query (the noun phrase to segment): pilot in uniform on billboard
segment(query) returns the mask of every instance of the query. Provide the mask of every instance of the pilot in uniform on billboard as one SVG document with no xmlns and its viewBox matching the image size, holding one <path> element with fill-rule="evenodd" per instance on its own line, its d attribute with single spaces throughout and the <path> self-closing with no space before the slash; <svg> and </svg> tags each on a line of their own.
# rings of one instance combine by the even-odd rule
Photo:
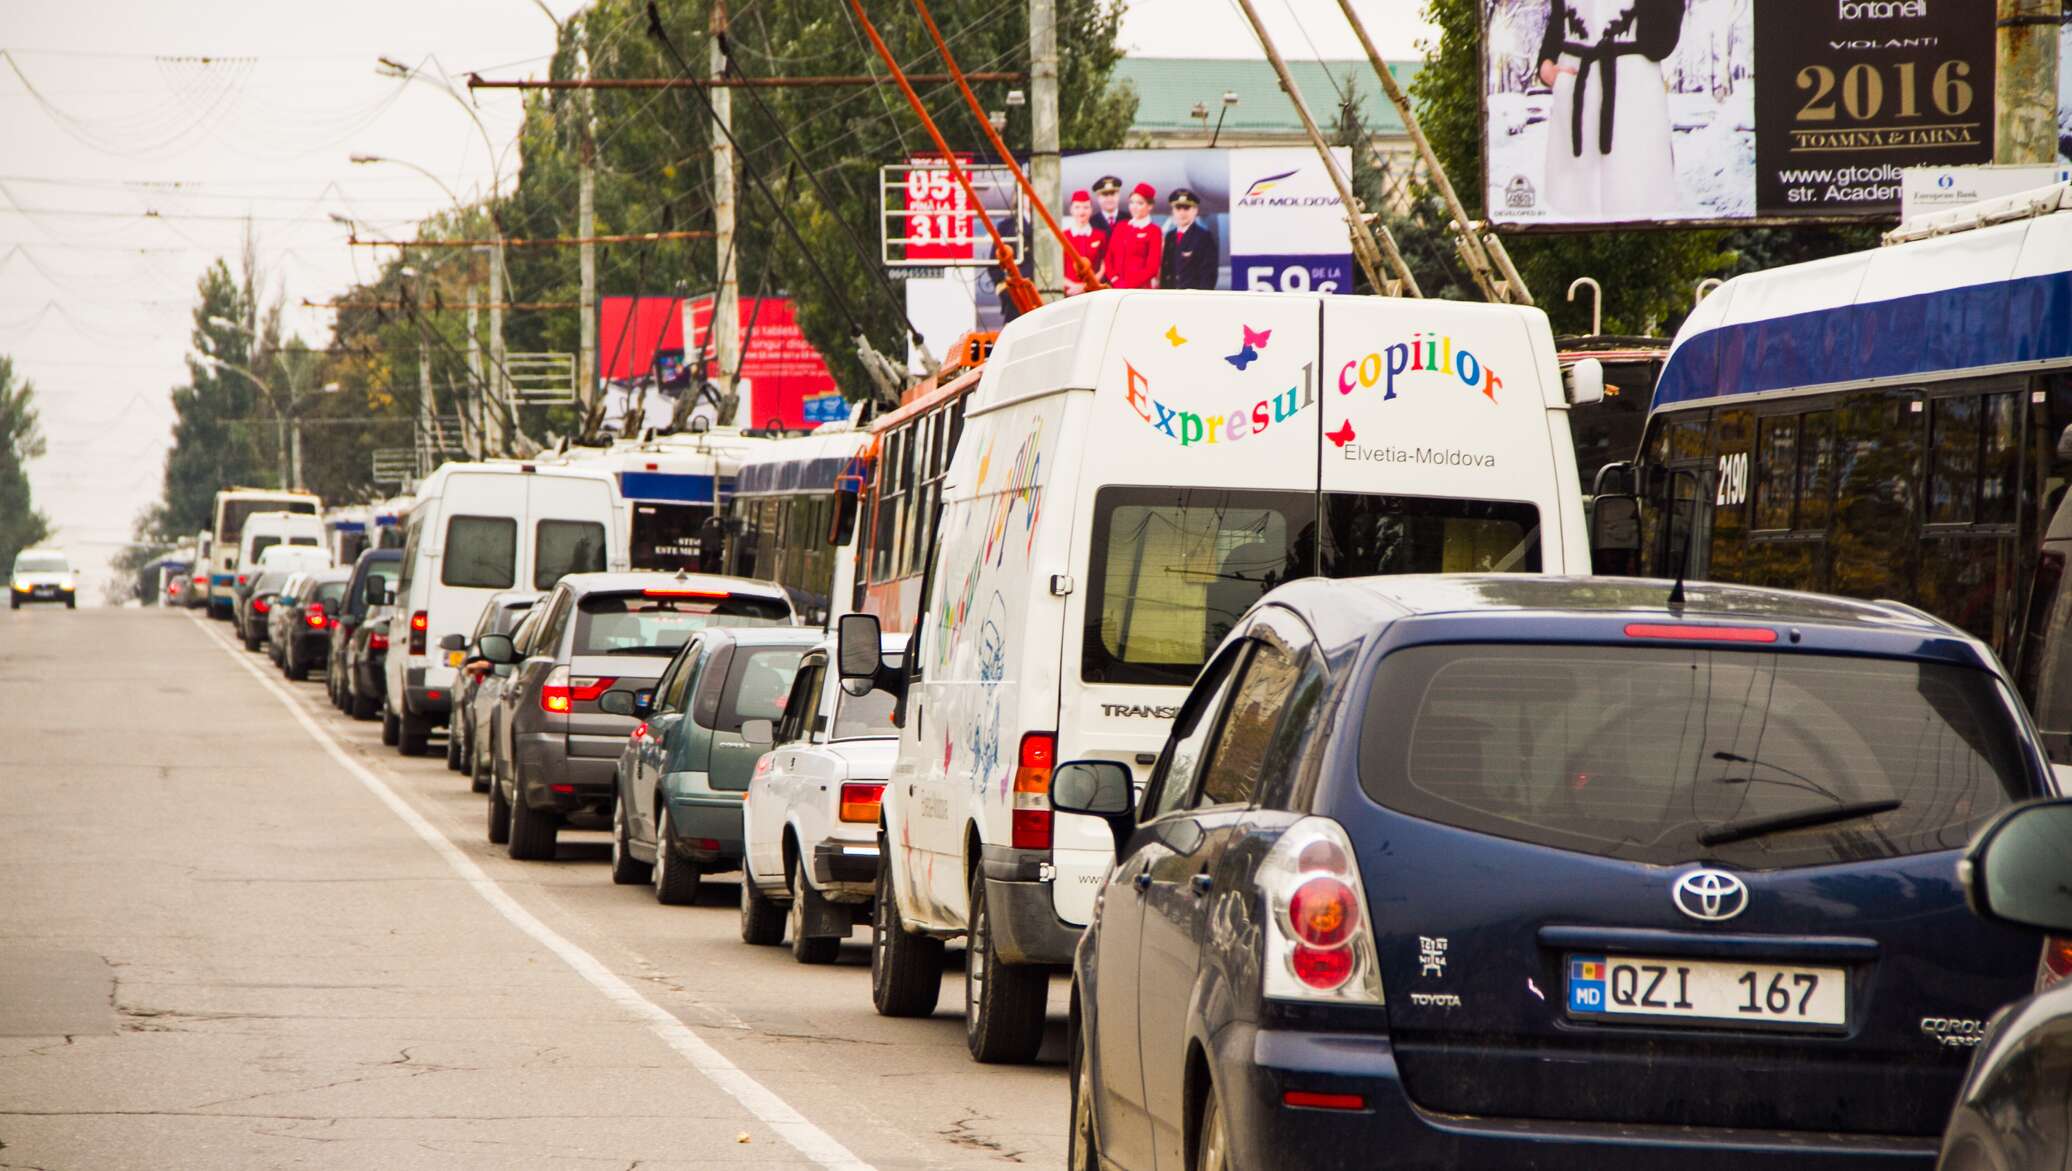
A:
<svg viewBox="0 0 2072 1171">
<path fill-rule="evenodd" d="M 1682 0 L 1552 0 L 1547 29 L 1538 54 L 1540 80 L 1552 88 L 1545 168 L 1545 204 L 1559 213 L 1614 219 L 1645 219 L 1661 213 L 1664 197 L 1673 199 L 1677 184 L 1665 83 L 1660 63 L 1674 51 L 1681 34 Z"/>
<path fill-rule="evenodd" d="M 1092 211 L 1091 221 L 1095 229 L 1104 237 L 1109 235 L 1115 226 L 1124 219 L 1119 210 L 1119 205 L 1122 182 L 1118 176 L 1106 175 L 1095 180 L 1092 190 L 1096 203 Z"/>
<path fill-rule="evenodd" d="M 1069 205 L 1070 218 L 1064 226 L 1064 231 L 1074 250 L 1086 260 L 1094 273 L 1100 274 L 1107 250 L 1109 233 L 1096 228 L 1092 221 L 1092 201 L 1088 190 L 1080 189 L 1071 193 Z M 1078 278 L 1078 268 L 1067 261 L 1063 275 L 1065 292 L 1068 296 L 1085 292 L 1087 287 Z"/>
<path fill-rule="evenodd" d="M 1213 290 L 1218 287 L 1219 252 L 1217 239 L 1207 226 L 1198 221 L 1199 201 L 1195 193 L 1185 188 L 1175 188 L 1169 198 L 1172 226 L 1164 241 L 1159 288 L 1170 289 Z"/>
<path fill-rule="evenodd" d="M 1132 190 L 1129 199 L 1130 219 L 1115 226 L 1110 237 L 1107 256 L 1107 279 L 1112 287 L 1130 289 L 1157 288 L 1161 271 L 1164 233 L 1151 216 L 1156 192 L 1148 183 L 1138 183 Z"/>
</svg>

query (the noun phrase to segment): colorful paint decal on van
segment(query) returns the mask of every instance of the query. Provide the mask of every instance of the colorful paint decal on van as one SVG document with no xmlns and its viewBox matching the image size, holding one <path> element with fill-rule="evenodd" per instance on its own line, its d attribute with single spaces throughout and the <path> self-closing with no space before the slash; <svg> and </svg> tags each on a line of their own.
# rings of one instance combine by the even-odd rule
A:
<svg viewBox="0 0 2072 1171">
<path fill-rule="evenodd" d="M 1131 409 L 1155 431 L 1185 447 L 1236 443 L 1267 431 L 1272 425 L 1285 423 L 1314 405 L 1313 365 L 1305 363 L 1301 383 L 1247 405 L 1240 405 L 1227 412 L 1204 414 L 1172 408 L 1153 397 L 1151 381 L 1125 359 L 1126 400 Z"/>
<path fill-rule="evenodd" d="M 1396 379 L 1411 374 L 1450 375 L 1466 388 L 1481 393 L 1493 403 L 1505 383 L 1470 350 L 1456 347 L 1451 335 L 1416 333 L 1410 341 L 1395 343 L 1344 364 L 1337 377 L 1340 394 L 1350 394 L 1356 387 L 1371 389 L 1378 384 L 1384 389 L 1383 402 L 1397 398 Z"/>
</svg>

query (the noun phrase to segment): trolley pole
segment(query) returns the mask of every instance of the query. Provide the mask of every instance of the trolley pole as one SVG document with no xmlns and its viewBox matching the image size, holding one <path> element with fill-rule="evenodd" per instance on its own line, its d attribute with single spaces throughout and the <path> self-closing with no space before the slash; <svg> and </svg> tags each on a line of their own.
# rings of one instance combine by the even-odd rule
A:
<svg viewBox="0 0 2072 1171">
<path fill-rule="evenodd" d="M 736 176 L 731 134 L 731 89 L 716 86 L 708 92 L 716 126 L 712 136 L 713 196 L 717 283 L 708 330 L 713 341 L 719 391 L 718 422 L 724 425 L 736 422 L 738 397 L 734 374 L 739 365 L 740 327 L 738 267 L 735 263 L 736 239 Z M 714 80 L 726 77 L 727 63 L 721 39 L 727 28 L 726 0 L 713 0 L 709 42 L 709 68 Z"/>
<path fill-rule="evenodd" d="M 580 290 L 579 294 L 580 332 L 577 405 L 586 414 L 591 408 L 598 388 L 596 362 L 597 344 L 595 222 L 594 212 L 595 114 L 594 90 L 580 90 L 580 115 L 578 236 L 584 240 L 579 253 Z M 587 51 L 587 21 L 577 27 L 577 68 L 584 81 L 591 77 Z"/>
<path fill-rule="evenodd" d="M 1997 0 L 1995 98 L 1996 117 L 1994 162 L 2001 165 L 2048 164 L 2055 160 L 2057 141 L 2058 31 L 2064 16 L 2063 0 Z"/>
<path fill-rule="evenodd" d="M 1029 0 L 1031 149 L 1030 182 L 1045 201 L 1058 198 L 1060 179 L 1060 145 L 1058 77 L 1059 67 L 1056 27 L 1056 0 Z M 1033 242 L 1037 289 L 1047 301 L 1063 295 L 1063 257 L 1060 242 L 1049 232 L 1036 232 Z"/>
</svg>

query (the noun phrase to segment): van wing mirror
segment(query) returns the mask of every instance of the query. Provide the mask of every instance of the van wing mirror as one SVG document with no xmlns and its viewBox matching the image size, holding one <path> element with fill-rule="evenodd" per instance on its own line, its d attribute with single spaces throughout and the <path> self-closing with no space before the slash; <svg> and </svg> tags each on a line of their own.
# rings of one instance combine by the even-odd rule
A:
<svg viewBox="0 0 2072 1171">
<path fill-rule="evenodd" d="M 394 582 L 383 579 L 376 579 L 382 581 L 381 601 L 383 605 L 394 605 L 397 598 L 397 589 Z"/>
<path fill-rule="evenodd" d="M 1589 544 L 1594 557 L 1610 554 L 1636 554 L 1641 546 L 1640 504 L 1637 496 L 1621 493 L 1596 496 L 1591 503 Z"/>
<path fill-rule="evenodd" d="M 1981 831 L 1958 864 L 1958 877 L 1973 911 L 1983 919 L 2061 934 L 2072 933 L 2072 799 L 2061 798 L 2024 804 L 2002 815 Z"/>
<path fill-rule="evenodd" d="M 1564 383 L 1568 402 L 1572 405 L 1589 405 L 1602 402 L 1605 392 L 1603 365 L 1597 358 L 1582 358 L 1569 365 L 1564 372 Z"/>
<path fill-rule="evenodd" d="M 517 661 L 515 647 L 509 635 L 488 633 L 481 636 L 477 648 L 482 658 L 493 664 L 511 664 Z"/>
<path fill-rule="evenodd" d="M 878 686 L 884 658 L 880 622 L 874 614 L 849 613 L 839 617 L 837 628 L 837 663 L 842 689 L 851 696 L 864 696 Z"/>
<path fill-rule="evenodd" d="M 1118 860 L 1135 828 L 1134 797 L 1131 770 L 1118 762 L 1099 760 L 1078 760 L 1059 765 L 1052 775 L 1049 796 L 1052 811 L 1099 817 L 1109 825 Z"/>
</svg>

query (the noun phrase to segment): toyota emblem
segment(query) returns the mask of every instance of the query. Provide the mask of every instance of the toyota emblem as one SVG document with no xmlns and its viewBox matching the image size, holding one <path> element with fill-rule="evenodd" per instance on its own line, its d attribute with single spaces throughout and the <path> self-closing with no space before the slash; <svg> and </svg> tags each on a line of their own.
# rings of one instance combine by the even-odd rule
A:
<svg viewBox="0 0 2072 1171">
<path fill-rule="evenodd" d="M 1698 869 L 1678 877 L 1673 889 L 1673 901 L 1682 912 L 1695 919 L 1714 922 L 1732 919 L 1745 910 L 1748 902 L 1748 893 L 1745 883 L 1734 874 L 1714 869 Z"/>
</svg>

